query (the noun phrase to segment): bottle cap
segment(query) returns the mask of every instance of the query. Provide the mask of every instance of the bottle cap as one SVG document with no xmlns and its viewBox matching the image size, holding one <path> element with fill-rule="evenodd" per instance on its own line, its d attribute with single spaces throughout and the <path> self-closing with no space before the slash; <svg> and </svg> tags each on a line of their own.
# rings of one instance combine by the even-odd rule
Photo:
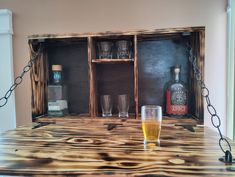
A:
<svg viewBox="0 0 235 177">
<path fill-rule="evenodd" d="M 60 65 L 52 65 L 52 71 L 62 71 L 62 66 Z"/>
<path fill-rule="evenodd" d="M 175 65 L 174 67 L 174 71 L 175 73 L 179 73 L 181 69 L 181 66 L 179 65 Z"/>
</svg>

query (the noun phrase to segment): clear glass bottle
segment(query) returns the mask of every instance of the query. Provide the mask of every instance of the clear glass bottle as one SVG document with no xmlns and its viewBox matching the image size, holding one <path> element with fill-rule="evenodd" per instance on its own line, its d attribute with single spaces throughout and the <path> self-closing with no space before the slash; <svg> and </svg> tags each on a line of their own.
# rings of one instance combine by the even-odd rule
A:
<svg viewBox="0 0 235 177">
<path fill-rule="evenodd" d="M 186 116 L 188 113 L 188 92 L 187 88 L 185 84 L 180 78 L 180 73 L 181 69 L 180 66 L 177 65 L 173 67 L 173 71 L 174 79 L 168 83 L 167 82 L 166 95 L 166 114 L 170 116 L 177 116 L 181 117 L 182 116 Z"/>
<path fill-rule="evenodd" d="M 65 84 L 63 82 L 62 66 L 60 65 L 52 65 L 52 84 L 49 84 L 48 87 L 48 115 L 51 116 L 65 116 L 68 112 L 67 93 L 67 88 Z"/>
</svg>

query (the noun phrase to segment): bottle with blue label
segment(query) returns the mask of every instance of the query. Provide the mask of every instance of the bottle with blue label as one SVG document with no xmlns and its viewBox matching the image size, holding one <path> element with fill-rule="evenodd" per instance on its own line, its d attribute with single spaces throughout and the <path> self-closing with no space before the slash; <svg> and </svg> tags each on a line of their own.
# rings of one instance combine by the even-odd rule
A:
<svg viewBox="0 0 235 177">
<path fill-rule="evenodd" d="M 60 65 L 52 65 L 52 77 L 51 75 L 52 80 L 51 84 L 48 85 L 48 116 L 64 116 L 68 114 L 67 92 L 67 88 L 65 84 L 63 82 L 62 66 Z"/>
</svg>

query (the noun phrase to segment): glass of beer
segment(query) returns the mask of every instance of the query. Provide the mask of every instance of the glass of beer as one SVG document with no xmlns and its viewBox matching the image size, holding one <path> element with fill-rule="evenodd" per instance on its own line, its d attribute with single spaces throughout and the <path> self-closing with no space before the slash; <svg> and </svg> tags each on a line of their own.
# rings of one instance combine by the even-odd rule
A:
<svg viewBox="0 0 235 177">
<path fill-rule="evenodd" d="M 160 134 L 161 130 L 162 114 L 162 110 L 161 106 L 151 105 L 146 105 L 141 107 L 141 112 L 142 128 L 144 136 L 144 144 L 153 143 L 159 146 L 160 146 Z"/>
</svg>

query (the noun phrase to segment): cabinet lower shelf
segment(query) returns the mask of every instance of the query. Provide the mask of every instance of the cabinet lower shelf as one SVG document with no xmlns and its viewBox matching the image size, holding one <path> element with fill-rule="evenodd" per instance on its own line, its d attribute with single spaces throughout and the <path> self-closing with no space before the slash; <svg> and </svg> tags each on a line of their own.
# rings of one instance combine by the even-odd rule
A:
<svg viewBox="0 0 235 177">
<path fill-rule="evenodd" d="M 91 119 L 96 119 L 97 121 L 101 121 L 106 123 L 109 122 L 123 122 L 127 121 L 129 122 L 136 121 L 140 121 L 140 119 L 135 119 L 135 117 L 133 116 L 128 117 L 130 118 L 119 118 L 117 115 L 115 118 L 115 114 L 113 117 L 106 118 L 102 117 L 97 117 L 93 118 L 83 114 L 84 115 L 80 115 L 72 116 L 70 115 L 62 117 L 50 117 L 46 116 L 42 117 L 39 117 L 35 119 L 35 122 L 48 122 L 50 123 L 71 121 L 75 121 L 79 119 L 81 119 L 85 121 Z M 164 124 L 168 124 L 168 126 L 175 126 L 173 125 L 180 126 L 188 125 L 199 126 L 203 126 L 203 124 L 202 122 L 197 120 L 192 117 L 184 118 L 174 118 L 166 116 L 163 116 L 163 120 L 162 123 Z"/>
</svg>

